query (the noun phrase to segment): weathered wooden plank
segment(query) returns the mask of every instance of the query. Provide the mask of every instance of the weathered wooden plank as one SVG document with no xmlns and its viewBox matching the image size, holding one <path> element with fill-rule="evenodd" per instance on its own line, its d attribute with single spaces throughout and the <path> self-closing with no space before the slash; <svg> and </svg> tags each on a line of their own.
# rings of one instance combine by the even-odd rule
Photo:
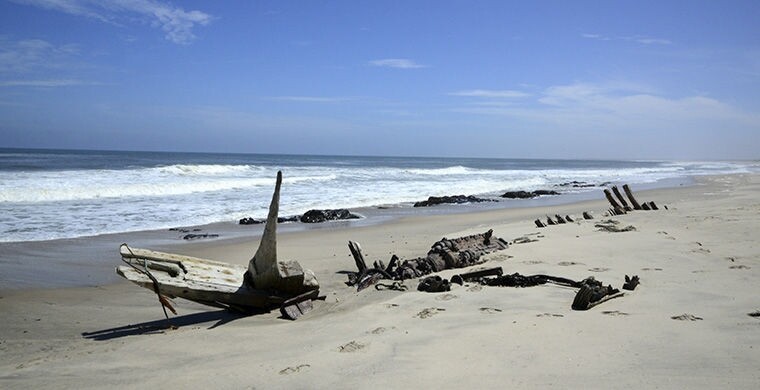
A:
<svg viewBox="0 0 760 390">
<path fill-rule="evenodd" d="M 633 206 L 634 210 L 642 210 L 641 206 L 634 197 L 632 192 L 628 184 L 624 184 L 623 187 L 624 191 L 631 202 Z"/>
<path fill-rule="evenodd" d="M 622 195 L 617 186 L 613 186 L 612 189 L 613 192 L 622 205 L 624 210 L 627 211 L 631 211 L 632 209 L 628 204 L 625 199 Z"/>
</svg>

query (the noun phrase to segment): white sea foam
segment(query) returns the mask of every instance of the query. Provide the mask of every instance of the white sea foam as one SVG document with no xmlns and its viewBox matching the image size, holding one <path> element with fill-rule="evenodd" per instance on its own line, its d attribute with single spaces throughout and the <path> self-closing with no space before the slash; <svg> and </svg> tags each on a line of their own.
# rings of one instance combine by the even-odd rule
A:
<svg viewBox="0 0 760 390">
<path fill-rule="evenodd" d="M 408 167 L 397 161 L 374 160 L 365 164 L 335 158 L 323 164 L 290 162 L 288 166 L 278 167 L 271 164 L 168 164 L 164 166 L 120 169 L 83 169 L 26 171 L 0 170 L 0 242 L 40 240 L 231 221 L 246 216 L 265 218 L 276 171 L 282 169 L 285 175 L 281 200 L 281 215 L 296 215 L 315 208 L 353 208 L 410 203 L 434 196 L 461 194 L 497 197 L 503 191 L 549 189 L 568 191 L 590 191 L 595 189 L 560 187 L 564 183 L 579 181 L 597 185 L 607 182 L 649 183 L 686 175 L 737 173 L 760 169 L 759 165 L 725 162 L 623 163 L 589 163 L 583 166 L 566 167 L 560 162 L 534 166 L 521 161 L 503 169 L 496 169 L 494 164 L 477 167 L 455 163 L 448 166 L 425 166 L 410 158 Z"/>
</svg>

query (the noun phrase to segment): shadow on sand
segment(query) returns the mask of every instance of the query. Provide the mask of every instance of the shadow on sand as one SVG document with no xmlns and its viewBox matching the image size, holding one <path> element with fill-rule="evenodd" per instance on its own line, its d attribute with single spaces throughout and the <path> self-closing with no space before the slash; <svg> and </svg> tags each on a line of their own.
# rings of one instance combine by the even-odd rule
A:
<svg viewBox="0 0 760 390">
<path fill-rule="evenodd" d="M 82 336 L 87 339 L 102 341 L 124 337 L 128 336 L 154 334 L 161 333 L 168 329 L 196 325 L 214 321 L 217 321 L 207 329 L 213 329 L 220 326 L 241 318 L 259 313 L 242 313 L 225 310 L 218 310 L 218 311 L 194 313 L 170 318 L 169 320 L 163 319 L 118 327 L 89 332 L 83 332 Z"/>
</svg>

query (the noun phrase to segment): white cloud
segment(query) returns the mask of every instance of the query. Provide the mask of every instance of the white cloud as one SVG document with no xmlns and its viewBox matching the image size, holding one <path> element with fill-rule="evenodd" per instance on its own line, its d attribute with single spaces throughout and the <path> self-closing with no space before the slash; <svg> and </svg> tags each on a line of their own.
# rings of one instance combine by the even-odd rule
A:
<svg viewBox="0 0 760 390">
<path fill-rule="evenodd" d="M 466 90 L 453 92 L 448 95 L 457 96 L 469 97 L 492 98 L 520 98 L 530 96 L 530 94 L 521 91 L 511 90 L 490 90 L 477 89 L 473 90 Z"/>
<path fill-rule="evenodd" d="M 30 39 L 14 41 L 0 39 L 0 73 L 25 73 L 40 69 L 59 68 L 73 56 L 78 54 L 78 45 L 66 45 L 56 46 L 46 41 L 38 39 Z"/>
<path fill-rule="evenodd" d="M 401 69 L 408 69 L 423 68 L 427 66 L 419 64 L 412 60 L 408 59 L 379 59 L 375 60 L 369 61 L 369 64 L 373 66 L 384 67 L 396 68 Z"/>
<path fill-rule="evenodd" d="M 209 15 L 198 10 L 186 11 L 182 8 L 154 0 L 12 0 L 18 3 L 30 5 L 45 9 L 53 10 L 69 14 L 98 20 L 102 22 L 116 24 L 120 21 L 130 21 L 134 16 L 147 21 L 153 26 L 161 28 L 164 32 L 167 40 L 180 44 L 189 44 L 195 37 L 192 31 L 196 25 L 207 25 L 213 18 Z"/>
<path fill-rule="evenodd" d="M 524 104 L 516 105 L 501 105 L 497 104 L 459 107 L 455 111 L 473 114 L 503 116 L 543 126 L 559 126 L 566 128 L 613 131 L 624 129 L 639 131 L 663 131 L 672 134 L 685 132 L 691 130 L 716 131 L 720 128 L 754 128 L 760 131 L 760 116 L 743 111 L 719 100 L 705 96 L 668 97 L 656 93 L 644 86 L 622 83 L 576 83 L 548 87 L 533 100 Z"/>
<path fill-rule="evenodd" d="M 672 44 L 672 41 L 666 39 L 652 38 L 640 37 L 642 38 L 631 38 L 631 40 L 633 40 L 639 43 L 646 44 L 655 44 L 668 45 Z"/>
<path fill-rule="evenodd" d="M 635 42 L 640 44 L 649 45 L 669 45 L 673 43 L 672 41 L 667 39 L 657 38 L 645 36 L 606 36 L 599 34 L 584 33 L 580 36 L 587 39 L 591 39 L 605 41 L 624 41 Z"/>
<path fill-rule="evenodd" d="M 275 97 L 268 98 L 269 100 L 286 101 L 298 102 L 317 103 L 332 103 L 346 101 L 351 99 L 346 98 L 336 97 L 326 97 L 304 96 L 277 96 Z"/>
<path fill-rule="evenodd" d="M 0 87 L 42 87 L 47 88 L 62 87 L 86 85 L 102 85 L 99 83 L 90 82 L 74 79 L 50 79 L 46 80 L 12 80 L 0 81 Z"/>
</svg>

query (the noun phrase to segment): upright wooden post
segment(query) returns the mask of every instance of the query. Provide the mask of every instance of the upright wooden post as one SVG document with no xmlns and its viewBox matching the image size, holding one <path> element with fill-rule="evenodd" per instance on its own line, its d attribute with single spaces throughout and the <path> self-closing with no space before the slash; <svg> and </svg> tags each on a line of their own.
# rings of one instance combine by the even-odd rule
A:
<svg viewBox="0 0 760 390">
<path fill-rule="evenodd" d="M 627 196 L 631 202 L 633 206 L 634 210 L 642 210 L 642 209 L 641 205 L 637 202 L 633 195 L 633 194 L 628 185 L 629 184 L 625 184 L 624 183 L 623 188 Z"/>
<path fill-rule="evenodd" d="M 613 211 L 610 215 L 618 215 L 625 214 L 624 210 L 613 197 L 612 194 L 609 189 L 604 189 L 604 192 L 607 199 L 612 206 Z"/>
<path fill-rule="evenodd" d="M 258 248 L 254 256 L 249 262 L 248 270 L 254 289 L 271 289 L 297 295 L 320 287 L 312 271 L 305 271 L 297 261 L 277 261 L 277 245 L 276 234 L 282 173 L 278 172 L 274 191 L 265 228 Z"/>
<path fill-rule="evenodd" d="M 362 250 L 358 242 L 349 241 L 348 246 L 357 266 L 359 273 L 363 272 L 368 268 L 362 252 Z"/>
<path fill-rule="evenodd" d="M 612 190 L 617 198 L 620 202 L 625 210 L 627 211 L 631 211 L 632 209 L 628 204 L 625 199 L 620 192 L 617 186 L 612 186 Z"/>
</svg>

